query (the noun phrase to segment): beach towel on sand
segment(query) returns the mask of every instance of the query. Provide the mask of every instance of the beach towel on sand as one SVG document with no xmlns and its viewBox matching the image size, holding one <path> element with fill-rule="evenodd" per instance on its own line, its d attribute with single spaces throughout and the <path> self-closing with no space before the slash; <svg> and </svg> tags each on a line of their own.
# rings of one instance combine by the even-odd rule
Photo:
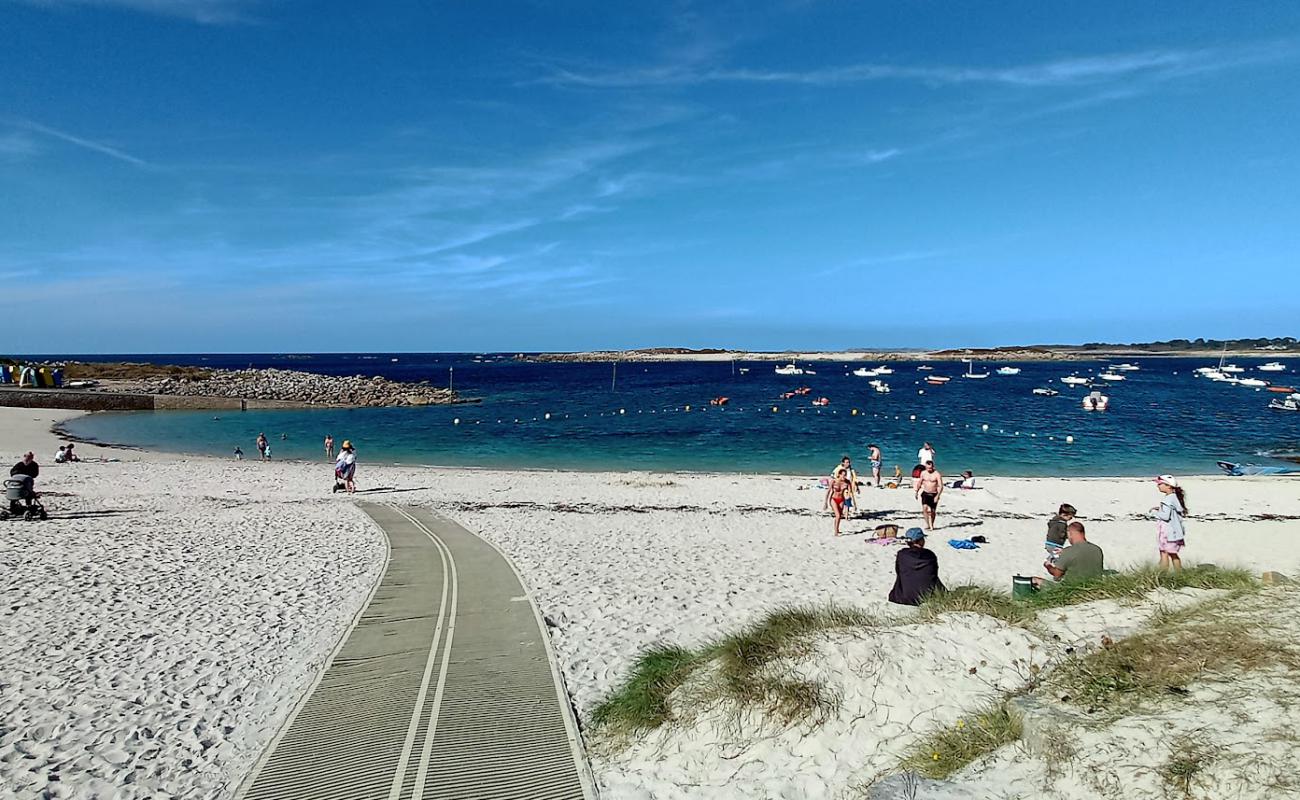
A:
<svg viewBox="0 0 1300 800">
<path fill-rule="evenodd" d="M 959 539 L 950 539 L 948 543 L 953 549 L 972 550 L 979 549 L 979 544 L 976 543 L 969 540 Z"/>
</svg>

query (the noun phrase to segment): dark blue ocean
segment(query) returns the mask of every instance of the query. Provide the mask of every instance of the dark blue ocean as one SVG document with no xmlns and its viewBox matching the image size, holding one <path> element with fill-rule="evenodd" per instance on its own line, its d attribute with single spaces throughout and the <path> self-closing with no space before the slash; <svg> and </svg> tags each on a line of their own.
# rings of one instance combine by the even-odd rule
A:
<svg viewBox="0 0 1300 800">
<path fill-rule="evenodd" d="M 816 375 L 782 378 L 770 362 L 672 363 L 621 363 L 614 386 L 612 364 L 534 363 L 502 355 L 398 354 L 96 356 L 100 360 L 129 360 L 227 367 L 275 367 L 446 384 L 481 402 L 450 407 L 226 412 L 151 412 L 90 415 L 69 425 L 77 436 L 171 451 L 228 455 L 239 445 L 248 454 L 259 431 L 272 438 L 274 458 L 319 458 L 324 434 L 354 441 L 362 462 L 477 466 L 500 469 L 533 468 L 824 473 L 845 453 L 865 464 L 866 446 L 873 441 L 884 449 L 887 472 L 896 464 L 909 471 L 922 441 L 934 444 L 942 470 L 1004 475 L 1148 475 L 1163 472 L 1211 473 L 1217 459 L 1281 465 L 1273 456 L 1300 451 L 1300 414 L 1269 410 L 1269 400 L 1281 395 L 1193 378 L 1192 370 L 1215 360 L 1147 359 L 1124 382 L 1105 386 L 1112 403 L 1105 413 L 1084 412 L 1080 402 L 1087 389 L 1062 386 L 1061 376 L 1101 372 L 1108 362 L 1020 363 L 1021 375 L 963 380 L 961 363 L 933 362 L 933 372 L 917 371 L 918 362 L 893 363 L 889 394 L 878 394 L 844 362 L 804 362 Z M 1294 386 L 1300 361 L 1287 361 L 1287 373 L 1259 373 L 1254 368 L 1267 359 L 1237 359 L 1250 375 Z M 810 396 L 780 401 L 780 393 L 804 385 L 813 388 Z M 926 386 L 926 375 L 952 375 L 948 386 Z M 1050 386 L 1062 392 L 1053 398 L 1032 395 L 1035 386 Z M 710 398 L 729 396 L 726 408 L 709 407 Z M 822 395 L 831 405 L 818 409 L 809 402 Z M 976 368 L 993 370 L 1004 363 L 989 363 Z"/>
</svg>

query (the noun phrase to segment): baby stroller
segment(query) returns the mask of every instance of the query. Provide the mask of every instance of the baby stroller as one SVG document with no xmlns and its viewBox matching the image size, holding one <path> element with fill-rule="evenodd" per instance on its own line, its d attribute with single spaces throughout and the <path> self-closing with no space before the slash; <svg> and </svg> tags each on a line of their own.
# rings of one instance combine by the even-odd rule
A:
<svg viewBox="0 0 1300 800">
<path fill-rule="evenodd" d="M 16 518 L 20 516 L 26 520 L 48 520 L 48 515 L 34 488 L 34 479 L 26 475 L 14 475 L 4 481 L 5 499 L 8 503 L 8 508 L 0 508 L 0 519 Z"/>
</svg>

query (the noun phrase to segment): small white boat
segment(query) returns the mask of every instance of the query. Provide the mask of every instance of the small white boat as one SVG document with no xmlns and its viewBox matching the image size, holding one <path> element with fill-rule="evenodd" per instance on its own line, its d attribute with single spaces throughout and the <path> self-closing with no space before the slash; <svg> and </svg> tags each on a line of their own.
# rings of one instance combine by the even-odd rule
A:
<svg viewBox="0 0 1300 800">
<path fill-rule="evenodd" d="M 1268 386 L 1268 382 L 1260 379 L 1247 377 L 1249 378 L 1242 378 L 1237 381 L 1238 385 L 1254 388 L 1262 388 Z"/>
<path fill-rule="evenodd" d="M 1082 399 L 1082 406 L 1084 410 L 1093 411 L 1104 411 L 1108 408 L 1109 398 L 1099 391 L 1094 390 Z"/>
<path fill-rule="evenodd" d="M 879 393 L 890 393 L 891 390 L 888 384 L 882 382 L 874 385 L 875 391 Z"/>
<path fill-rule="evenodd" d="M 1269 404 L 1270 409 L 1286 411 L 1300 412 L 1300 401 L 1290 396 L 1286 398 L 1279 398 L 1272 400 Z"/>
<path fill-rule="evenodd" d="M 1234 364 L 1228 364 L 1220 367 L 1220 371 L 1227 373 L 1241 373 L 1246 371 L 1244 368 Z"/>
<path fill-rule="evenodd" d="M 740 374 L 747 374 L 750 370 L 750 368 L 741 367 L 737 369 Z"/>
<path fill-rule="evenodd" d="M 1129 363 L 1122 363 L 1115 365 L 1111 365 L 1107 368 L 1111 371 L 1122 372 L 1137 371 L 1141 368 L 1137 365 Z"/>
<path fill-rule="evenodd" d="M 1100 379 L 1113 382 L 1126 380 L 1125 376 L 1121 374 L 1113 372 L 1104 372 L 1097 375 Z"/>
<path fill-rule="evenodd" d="M 1055 396 L 1059 395 L 1059 391 L 1046 387 L 1033 388 L 1032 392 L 1034 395 L 1045 396 Z"/>
<path fill-rule="evenodd" d="M 780 375 L 803 375 L 805 371 L 792 363 L 787 365 L 776 367 L 774 373 Z"/>
<path fill-rule="evenodd" d="M 876 374 L 881 375 L 889 375 L 894 373 L 894 370 L 886 365 L 882 365 L 875 368 Z"/>
<path fill-rule="evenodd" d="M 1257 368 L 1259 371 L 1272 372 L 1282 372 L 1286 370 L 1286 366 L 1279 362 L 1274 361 L 1261 365 Z"/>
<path fill-rule="evenodd" d="M 804 371 L 803 369 L 803 374 L 808 375 L 814 375 L 818 374 L 814 371 L 810 369 L 805 369 Z"/>
<path fill-rule="evenodd" d="M 874 377 L 879 375 L 880 373 L 874 369 L 870 369 L 863 367 L 853 370 L 852 375 L 860 377 Z"/>
<path fill-rule="evenodd" d="M 934 367 L 930 365 L 922 364 L 917 367 L 917 371 L 930 371 L 934 369 Z"/>
<path fill-rule="evenodd" d="M 1300 402 L 1300 392 L 1299 392 L 1288 395 L 1287 399 L 1293 400 L 1299 402 Z"/>
<path fill-rule="evenodd" d="M 963 359 L 963 363 L 968 365 L 967 371 L 963 375 L 964 378 L 982 379 L 989 377 L 990 373 L 989 372 L 975 373 L 973 370 L 973 360 Z"/>
<path fill-rule="evenodd" d="M 1004 366 L 997 370 L 997 375 L 1008 376 L 1020 375 L 1022 369 L 1016 367 Z"/>
<path fill-rule="evenodd" d="M 1089 379 L 1073 375 L 1059 379 L 1061 382 L 1069 386 L 1085 385 L 1089 383 Z"/>
<path fill-rule="evenodd" d="M 933 376 L 929 376 L 925 379 L 927 384 L 934 385 L 943 385 L 947 383 L 951 380 L 952 377 L 935 375 Z"/>
</svg>

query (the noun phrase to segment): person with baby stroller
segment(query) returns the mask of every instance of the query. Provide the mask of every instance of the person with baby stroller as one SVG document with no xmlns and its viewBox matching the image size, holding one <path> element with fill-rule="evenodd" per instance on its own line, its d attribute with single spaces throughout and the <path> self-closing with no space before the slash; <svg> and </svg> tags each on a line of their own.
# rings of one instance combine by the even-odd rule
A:
<svg viewBox="0 0 1300 800">
<path fill-rule="evenodd" d="M 35 490 L 35 480 L 39 473 L 39 465 L 35 460 L 34 453 L 29 451 L 24 455 L 23 459 L 11 468 L 10 476 L 5 482 L 5 498 L 8 504 L 8 508 L 0 508 L 0 518 L 6 519 L 21 516 L 26 520 L 47 519 L 48 515 L 39 499 L 40 495 Z"/>
<path fill-rule="evenodd" d="M 355 492 L 356 453 L 350 440 L 345 440 L 342 445 L 335 464 L 335 482 L 332 491 L 336 493 L 343 488 L 350 494 Z"/>
</svg>

